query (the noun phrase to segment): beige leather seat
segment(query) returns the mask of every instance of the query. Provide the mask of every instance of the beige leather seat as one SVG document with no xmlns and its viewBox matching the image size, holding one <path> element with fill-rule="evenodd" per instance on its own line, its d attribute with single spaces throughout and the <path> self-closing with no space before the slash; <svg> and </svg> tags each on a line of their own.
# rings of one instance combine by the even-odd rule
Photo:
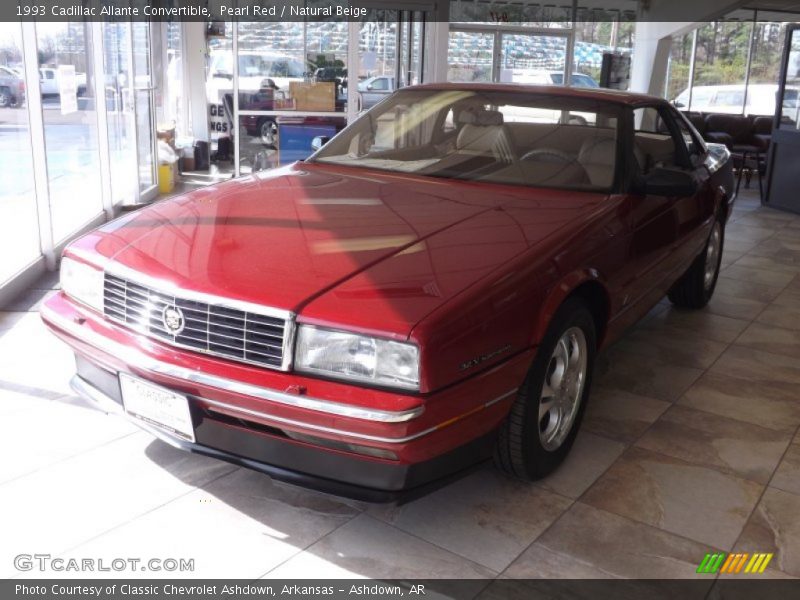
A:
<svg viewBox="0 0 800 600">
<path fill-rule="evenodd" d="M 480 111 L 464 111 L 459 115 L 458 120 L 462 124 L 456 140 L 456 150 L 458 154 L 490 157 L 494 158 L 497 162 L 510 164 L 516 161 L 516 156 L 503 120 L 502 112 L 482 110 Z"/>
<path fill-rule="evenodd" d="M 608 187 L 612 185 L 615 173 L 616 155 L 616 139 L 607 137 L 592 137 L 583 142 L 578 157 L 578 161 L 584 168 L 593 187 Z"/>
</svg>

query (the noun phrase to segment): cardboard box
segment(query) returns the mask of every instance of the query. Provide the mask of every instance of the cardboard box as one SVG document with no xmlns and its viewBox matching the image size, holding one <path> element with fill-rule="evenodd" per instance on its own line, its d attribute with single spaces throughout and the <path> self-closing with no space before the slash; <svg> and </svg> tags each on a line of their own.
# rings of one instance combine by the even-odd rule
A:
<svg viewBox="0 0 800 600">
<path fill-rule="evenodd" d="M 331 112 L 335 111 L 335 82 L 290 82 L 290 95 L 294 102 L 295 110 L 302 111 L 327 112 Z"/>
</svg>

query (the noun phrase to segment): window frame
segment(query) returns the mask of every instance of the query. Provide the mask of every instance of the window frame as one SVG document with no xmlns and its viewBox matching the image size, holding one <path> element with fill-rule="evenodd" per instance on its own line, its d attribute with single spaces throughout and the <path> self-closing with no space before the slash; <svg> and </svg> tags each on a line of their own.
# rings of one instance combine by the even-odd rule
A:
<svg viewBox="0 0 800 600">
<path fill-rule="evenodd" d="M 693 170 L 698 167 L 691 162 L 691 155 L 680 128 L 677 123 L 676 119 L 680 118 L 688 125 L 688 129 L 698 147 L 703 149 L 704 153 L 708 151 L 704 143 L 698 145 L 698 139 L 694 129 L 685 117 L 676 115 L 677 110 L 665 101 L 655 101 L 631 106 L 629 121 L 630 125 L 630 136 L 628 158 L 635 177 L 643 175 L 640 169 L 633 166 L 638 164 L 633 151 L 635 135 L 637 131 L 635 124 L 635 111 L 640 110 L 653 109 L 657 111 L 659 116 L 667 128 L 667 132 L 675 145 L 675 167 L 685 170 Z"/>
</svg>

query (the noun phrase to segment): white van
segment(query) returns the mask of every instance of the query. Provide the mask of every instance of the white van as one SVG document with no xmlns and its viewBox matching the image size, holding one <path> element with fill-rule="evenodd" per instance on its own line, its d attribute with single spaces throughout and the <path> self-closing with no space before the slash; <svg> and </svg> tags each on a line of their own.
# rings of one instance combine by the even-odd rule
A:
<svg viewBox="0 0 800 600">
<path fill-rule="evenodd" d="M 689 89 L 684 89 L 672 102 L 678 109 L 712 113 L 733 114 L 743 114 L 743 105 L 745 115 L 774 115 L 776 110 L 776 101 L 778 90 L 778 84 L 752 84 L 747 87 L 747 103 L 744 107 L 745 97 L 745 84 L 732 84 L 734 85 L 696 86 L 692 89 L 691 100 L 691 107 L 689 107 Z M 784 108 L 797 108 L 798 92 L 797 88 L 787 88 L 784 100 Z"/>
</svg>

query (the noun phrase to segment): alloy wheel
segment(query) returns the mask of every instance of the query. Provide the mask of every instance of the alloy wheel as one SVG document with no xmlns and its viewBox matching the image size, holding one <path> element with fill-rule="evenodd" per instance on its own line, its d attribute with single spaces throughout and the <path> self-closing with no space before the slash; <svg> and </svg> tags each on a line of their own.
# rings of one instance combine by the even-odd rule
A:
<svg viewBox="0 0 800 600">
<path fill-rule="evenodd" d="M 586 338 L 582 329 L 578 327 L 571 327 L 564 332 L 556 345 L 547 367 L 539 401 L 538 426 L 541 445 L 548 451 L 555 451 L 562 445 L 569 434 L 578 412 L 582 397 L 587 374 L 588 354 Z"/>
<path fill-rule="evenodd" d="M 722 234 L 722 230 L 719 221 L 716 221 L 713 228 L 707 245 L 704 272 L 704 287 L 706 291 L 710 290 L 714 282 L 719 262 L 721 248 Z"/>
</svg>

